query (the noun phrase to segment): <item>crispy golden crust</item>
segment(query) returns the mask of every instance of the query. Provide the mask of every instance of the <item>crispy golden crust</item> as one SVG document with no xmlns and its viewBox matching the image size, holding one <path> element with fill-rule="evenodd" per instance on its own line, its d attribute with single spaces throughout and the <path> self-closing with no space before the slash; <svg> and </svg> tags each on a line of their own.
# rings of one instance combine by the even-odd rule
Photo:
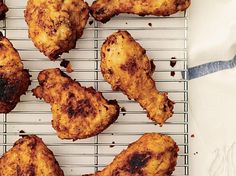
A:
<svg viewBox="0 0 236 176">
<path fill-rule="evenodd" d="M 81 37 L 89 16 L 89 8 L 87 3 L 82 0 L 28 0 L 25 12 L 25 19 L 29 27 L 29 36 L 32 40 L 37 48 L 52 60 L 57 59 L 62 53 L 67 52 L 71 49 L 75 47 L 77 39 Z"/>
<path fill-rule="evenodd" d="M 51 104 L 52 108 L 53 119 L 52 124 L 58 135 L 62 139 L 72 139 L 74 140 L 86 138 L 97 135 L 107 128 L 111 124 L 118 118 L 119 112 L 119 107 L 116 101 L 108 101 L 104 98 L 100 92 L 96 92 L 93 88 L 87 88 L 83 87 L 77 82 L 73 80 L 59 69 L 51 69 L 40 72 L 38 78 L 40 86 L 32 90 L 34 95 L 39 98 L 43 98 L 46 102 Z"/>
<path fill-rule="evenodd" d="M 136 14 L 142 16 L 148 15 L 163 16 L 168 16 L 178 12 L 186 10 L 190 5 L 191 1 L 189 0 L 117 0 L 95 0 L 90 8 L 90 12 L 93 17 L 97 20 L 102 22 L 105 23 L 110 20 L 113 16 L 118 15 L 121 13 L 125 13 Z"/>
<path fill-rule="evenodd" d="M 170 176 L 175 169 L 177 161 L 178 151 L 179 151 L 178 147 L 172 138 L 168 136 L 160 134 L 154 133 L 150 133 L 143 135 L 140 139 L 133 143 L 129 145 L 127 149 L 123 151 L 118 155 L 115 158 L 111 164 L 101 171 L 94 174 L 86 175 L 87 176 Z"/>
<path fill-rule="evenodd" d="M 3 0 L 0 0 L 0 20 L 3 20 L 5 18 L 6 14 L 7 10 L 8 12 L 8 8 L 3 2 Z"/>
<path fill-rule="evenodd" d="M 152 61 L 147 58 L 146 52 L 132 37 L 128 32 L 124 31 L 120 31 L 113 34 L 107 38 L 102 47 L 101 54 L 101 70 L 105 80 L 112 85 L 113 90 L 120 90 L 130 98 L 128 99 L 133 99 L 140 103 L 143 108 L 147 110 L 148 115 L 150 119 L 162 125 L 168 118 L 172 116 L 173 112 L 173 102 L 169 100 L 166 93 L 160 93 L 156 88 L 155 83 L 151 76 L 152 76 L 155 66 Z"/>
<path fill-rule="evenodd" d="M 0 176 L 64 176 L 64 174 L 58 163 L 55 158 L 52 151 L 48 149 L 46 145 L 43 143 L 42 139 L 37 137 L 38 136 L 31 135 L 33 136 L 26 136 L 22 138 L 15 142 L 14 146 L 8 151 L 0 158 Z"/>
<path fill-rule="evenodd" d="M 7 113 L 11 111 L 17 104 L 20 100 L 20 96 L 26 92 L 30 83 L 30 76 L 27 70 L 24 69 L 19 54 L 7 38 L 5 38 L 0 32 L 0 113 Z"/>
</svg>

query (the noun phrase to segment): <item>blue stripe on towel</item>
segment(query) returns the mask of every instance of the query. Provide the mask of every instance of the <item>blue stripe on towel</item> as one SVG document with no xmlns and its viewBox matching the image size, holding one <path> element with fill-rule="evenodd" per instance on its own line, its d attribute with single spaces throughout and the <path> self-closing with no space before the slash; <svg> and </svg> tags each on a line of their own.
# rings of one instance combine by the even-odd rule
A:
<svg viewBox="0 0 236 176">
<path fill-rule="evenodd" d="M 222 70 L 231 69 L 235 67 L 236 67 L 236 54 L 233 59 L 228 61 L 220 61 L 212 62 L 205 64 L 194 67 L 188 69 L 187 75 L 187 79 L 190 80 L 197 78 L 213 73 L 217 72 Z M 182 76 L 184 79 L 185 73 L 185 72 L 182 72 Z"/>
</svg>

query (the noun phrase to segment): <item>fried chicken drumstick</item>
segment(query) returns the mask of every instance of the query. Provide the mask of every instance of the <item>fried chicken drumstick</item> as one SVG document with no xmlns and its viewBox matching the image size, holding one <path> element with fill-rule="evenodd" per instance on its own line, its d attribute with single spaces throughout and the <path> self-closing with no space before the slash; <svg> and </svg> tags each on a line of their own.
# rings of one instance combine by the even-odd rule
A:
<svg viewBox="0 0 236 176">
<path fill-rule="evenodd" d="M 150 133 L 143 135 L 140 139 L 133 143 L 129 145 L 127 149 L 123 151 L 117 156 L 115 158 L 111 164 L 101 171 L 93 174 L 83 176 L 170 176 L 175 169 L 177 161 L 178 151 L 179 151 L 178 147 L 172 138 L 168 136 L 160 134 L 154 133 Z"/>
<path fill-rule="evenodd" d="M 8 8 L 3 2 L 3 0 L 0 0 L 0 20 L 3 20 L 5 18 L 6 14 L 7 10 L 8 12 Z"/>
<path fill-rule="evenodd" d="M 20 100 L 20 96 L 24 94 L 27 90 L 29 85 L 30 85 L 30 76 L 28 72 L 28 70 L 25 70 L 19 54 L 8 39 L 0 32 L 0 113 L 7 113 L 14 109 L 17 104 Z"/>
<path fill-rule="evenodd" d="M 128 99 L 133 99 L 137 101 L 143 108 L 147 110 L 148 115 L 150 119 L 162 125 L 168 118 L 172 116 L 173 112 L 173 102 L 169 100 L 166 93 L 160 93 L 157 89 L 154 81 L 151 77 L 154 71 L 155 67 L 152 61 L 147 58 L 146 52 L 132 37 L 128 32 L 124 31 L 120 31 L 113 34 L 107 38 L 102 47 L 101 52 L 101 70 L 105 80 L 112 85 L 112 90 L 120 90 L 130 98 Z"/>
<path fill-rule="evenodd" d="M 29 27 L 29 36 L 37 48 L 52 60 L 57 59 L 61 54 L 65 52 L 69 52 L 70 49 L 75 48 L 77 39 L 81 37 L 89 16 L 89 8 L 87 3 L 82 0 L 46 0 L 28 0 L 25 12 L 25 19 Z"/>
<path fill-rule="evenodd" d="M 118 15 L 121 13 L 125 13 L 136 14 L 142 16 L 148 15 L 163 16 L 168 16 L 178 12 L 186 10 L 190 5 L 190 0 L 95 0 L 90 8 L 90 12 L 93 17 L 97 20 L 102 22 L 105 23 L 110 20 L 113 16 Z"/>
<path fill-rule="evenodd" d="M 38 79 L 40 86 L 32 90 L 34 95 L 39 98 L 43 98 L 46 102 L 51 104 L 52 108 L 53 119 L 52 124 L 58 135 L 62 139 L 72 139 L 74 140 L 86 138 L 97 135 L 107 128 L 111 124 L 118 118 L 119 112 L 119 107 L 116 101 L 108 101 L 104 98 L 100 92 L 96 92 L 92 87 L 88 88 L 83 87 L 77 82 L 73 80 L 59 69 L 51 69 L 42 71 L 39 75 Z"/>
<path fill-rule="evenodd" d="M 15 143 L 13 147 L 3 155 L 0 159 L 0 176 L 64 176 L 64 174 L 58 163 L 55 158 L 52 151 L 47 148 L 47 147 L 40 138 L 34 135 L 30 135 L 32 136 L 25 136 L 17 141 Z"/>
</svg>

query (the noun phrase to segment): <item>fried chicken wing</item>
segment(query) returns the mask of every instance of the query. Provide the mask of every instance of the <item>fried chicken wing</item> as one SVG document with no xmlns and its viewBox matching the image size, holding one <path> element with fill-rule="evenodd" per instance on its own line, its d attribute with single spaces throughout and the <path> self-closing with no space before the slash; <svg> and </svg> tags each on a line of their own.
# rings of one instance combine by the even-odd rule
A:
<svg viewBox="0 0 236 176">
<path fill-rule="evenodd" d="M 0 176 L 64 176 L 64 174 L 58 163 L 55 158 L 52 151 L 48 149 L 46 145 L 43 143 L 42 139 L 34 135 L 30 135 L 32 136 L 25 136 L 17 141 L 15 143 L 13 147 L 3 155 L 0 159 Z"/>
<path fill-rule="evenodd" d="M 30 76 L 28 72 L 28 70 L 23 69 L 23 64 L 19 55 L 15 48 L 13 46 L 7 38 L 3 36 L 1 32 L 0 33 L 0 113 L 7 113 L 14 109 L 17 104 L 20 100 L 20 96 L 26 92 L 30 83 Z"/>
<path fill-rule="evenodd" d="M 129 145 L 127 149 L 123 151 L 117 156 L 114 158 L 113 162 L 104 169 L 94 174 L 86 175 L 84 176 L 170 176 L 175 169 L 177 161 L 178 151 L 179 151 L 178 147 L 172 138 L 168 136 L 160 134 L 154 133 L 148 133 L 143 135 L 140 139 L 133 143 Z"/>
<path fill-rule="evenodd" d="M 151 77 L 155 69 L 155 66 L 152 61 L 147 58 L 146 52 L 132 37 L 128 32 L 124 31 L 120 31 L 113 34 L 107 38 L 102 47 L 101 52 L 101 70 L 105 80 L 112 85 L 113 90 L 120 90 L 130 98 L 128 99 L 133 99 L 140 103 L 143 108 L 147 110 L 148 115 L 150 119 L 162 125 L 168 118 L 172 116 L 173 112 L 173 102 L 169 100 L 166 93 L 160 93 L 157 89 L 154 81 Z"/>
<path fill-rule="evenodd" d="M 3 2 L 3 0 L 0 0 L 0 20 L 3 20 L 5 18 L 6 14 L 7 10 L 8 12 L 8 8 Z"/>
<path fill-rule="evenodd" d="M 88 88 L 83 87 L 77 82 L 73 80 L 59 69 L 51 69 L 40 72 L 38 78 L 40 86 L 32 90 L 34 95 L 39 98 L 43 98 L 46 102 L 51 104 L 52 108 L 53 119 L 52 124 L 58 135 L 62 139 L 72 139 L 74 140 L 86 138 L 97 135 L 107 128 L 111 124 L 118 118 L 119 112 L 119 107 L 116 101 L 108 101 L 104 98 L 100 92 L 96 92 L 92 87 Z"/>
<path fill-rule="evenodd" d="M 71 49 L 75 47 L 77 39 L 81 37 L 89 16 L 89 8 L 87 3 L 82 0 L 34 0 L 28 0 L 27 6 L 25 12 L 25 19 L 29 27 L 29 36 L 37 48 L 52 60 L 57 59 L 62 53 L 67 52 Z"/>
<path fill-rule="evenodd" d="M 190 5 L 190 0 L 95 0 L 91 6 L 90 8 L 90 12 L 93 17 L 97 20 L 102 22 L 105 23 L 110 20 L 113 16 L 118 15 L 121 13 L 125 13 L 136 14 L 142 16 L 148 15 L 163 16 L 168 16 L 178 12 L 186 10 Z"/>
</svg>

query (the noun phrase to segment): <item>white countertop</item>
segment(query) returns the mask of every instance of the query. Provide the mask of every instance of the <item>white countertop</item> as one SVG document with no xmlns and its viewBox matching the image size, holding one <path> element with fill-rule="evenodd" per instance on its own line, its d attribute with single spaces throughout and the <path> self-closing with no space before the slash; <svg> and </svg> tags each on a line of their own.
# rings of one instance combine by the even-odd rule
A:
<svg viewBox="0 0 236 176">
<path fill-rule="evenodd" d="M 190 176 L 236 176 L 236 126 L 235 128 L 236 118 L 235 112 L 236 106 L 235 100 L 236 96 L 236 69 L 233 69 L 220 72 L 190 81 L 189 86 L 190 90 L 189 95 L 190 100 L 189 107 L 190 112 L 189 116 L 190 122 L 190 136 L 192 133 L 196 137 L 190 137 Z M 194 0 L 190 9 L 189 38 L 189 46 L 190 52 L 189 67 L 194 66 L 212 61 L 221 60 L 227 60 L 232 59 L 236 52 L 236 0 Z"/>
</svg>

